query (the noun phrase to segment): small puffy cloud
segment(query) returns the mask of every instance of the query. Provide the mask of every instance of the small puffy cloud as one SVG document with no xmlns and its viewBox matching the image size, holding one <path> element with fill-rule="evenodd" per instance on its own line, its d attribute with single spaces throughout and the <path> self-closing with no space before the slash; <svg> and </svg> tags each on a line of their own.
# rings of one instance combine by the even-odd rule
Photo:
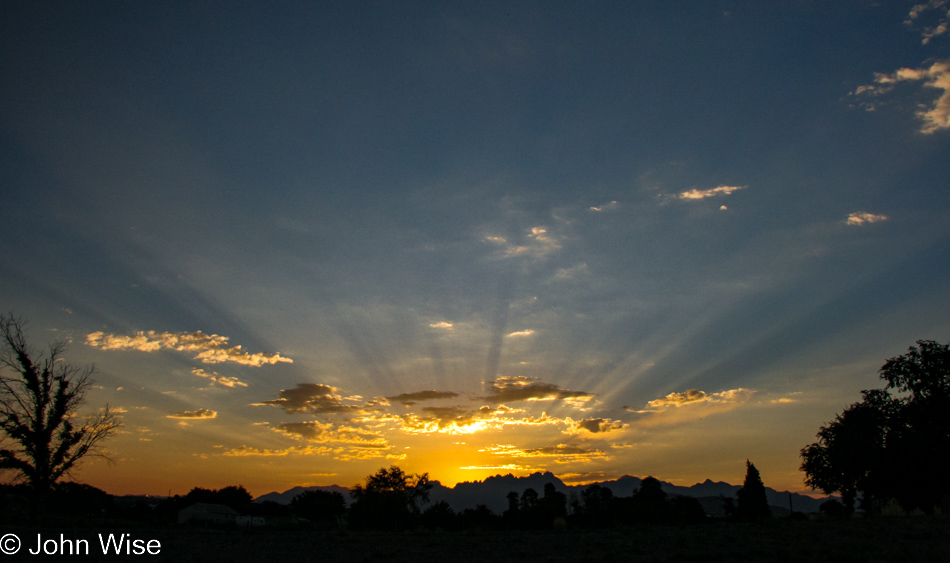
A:
<svg viewBox="0 0 950 563">
<path fill-rule="evenodd" d="M 167 415 L 165 418 L 187 420 L 195 420 L 212 419 L 216 418 L 218 413 L 212 410 L 202 408 L 195 411 L 183 411 Z"/>
<path fill-rule="evenodd" d="M 873 100 L 892 91 L 896 84 L 903 82 L 920 82 L 924 88 L 931 88 L 939 92 L 938 97 L 932 102 L 928 104 L 922 104 L 916 116 L 924 122 L 920 130 L 923 134 L 931 134 L 937 131 L 950 128 L 950 59 L 936 61 L 926 68 L 902 68 L 890 74 L 882 73 L 875 73 L 875 79 L 873 84 L 860 86 L 850 94 L 862 98 L 861 104 L 866 110 L 873 111 L 878 107 Z"/>
<path fill-rule="evenodd" d="M 165 349 L 179 351 L 196 352 L 194 358 L 208 364 L 231 362 L 243 365 L 259 367 L 265 364 L 293 363 L 292 359 L 280 356 L 279 354 L 251 353 L 244 351 L 240 345 L 228 347 L 228 337 L 216 335 L 207 335 L 199 331 L 191 333 L 184 332 L 176 333 L 149 331 L 138 331 L 132 336 L 109 334 L 100 331 L 87 334 L 86 345 L 104 350 L 135 350 L 149 353 Z"/>
<path fill-rule="evenodd" d="M 247 387 L 246 383 L 241 382 L 238 378 L 234 377 L 221 376 L 216 372 L 210 372 L 201 368 L 192 368 L 192 374 L 202 378 L 206 378 L 217 384 L 230 388 L 239 387 Z"/>
<path fill-rule="evenodd" d="M 454 398 L 458 396 L 458 393 L 447 391 L 426 390 L 417 392 L 405 393 L 394 396 L 386 397 L 388 400 L 401 403 L 406 406 L 411 406 L 419 401 L 436 400 Z"/>
<path fill-rule="evenodd" d="M 581 391 L 574 391 L 563 389 L 556 385 L 539 381 L 535 378 L 521 376 L 517 377 L 509 377 L 501 376 L 487 383 L 489 394 L 482 398 L 499 403 L 504 403 L 516 401 L 559 400 L 578 402 L 587 402 L 593 398 L 594 394 Z"/>
<path fill-rule="evenodd" d="M 935 37 L 942 35 L 947 32 L 950 21 L 950 0 L 929 0 L 928 2 L 917 4 L 912 7 L 904 23 L 913 28 L 921 27 L 922 44 L 926 45 Z"/>
<path fill-rule="evenodd" d="M 610 202 L 603 204 L 599 206 L 592 206 L 588 209 L 594 212 L 600 212 L 615 209 L 620 205 L 617 201 L 610 201 Z"/>
<path fill-rule="evenodd" d="M 430 328 L 442 329 L 449 330 L 453 328 L 453 324 L 445 321 L 440 321 L 438 322 L 434 322 L 429 324 Z"/>
<path fill-rule="evenodd" d="M 849 214 L 848 218 L 844 221 L 847 225 L 856 226 L 888 220 L 887 216 L 879 214 L 875 214 L 864 212 L 855 212 Z"/>
<path fill-rule="evenodd" d="M 724 195 L 729 195 L 736 191 L 747 188 L 744 186 L 727 186 L 723 185 L 715 188 L 707 189 L 706 190 L 694 189 L 682 192 L 676 196 L 677 199 L 686 200 L 697 200 Z"/>
</svg>

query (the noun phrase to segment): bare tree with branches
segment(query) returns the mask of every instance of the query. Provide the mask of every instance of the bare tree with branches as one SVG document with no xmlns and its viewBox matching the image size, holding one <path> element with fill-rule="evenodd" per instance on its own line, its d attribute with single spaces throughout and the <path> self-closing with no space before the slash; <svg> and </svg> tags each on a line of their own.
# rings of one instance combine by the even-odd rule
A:
<svg viewBox="0 0 950 563">
<path fill-rule="evenodd" d="M 38 353 L 27 344 L 23 320 L 10 314 L 0 315 L 0 426 L 6 437 L 0 436 L 0 471 L 11 471 L 15 473 L 14 481 L 24 482 L 38 495 L 44 494 L 62 477 L 70 473 L 85 456 L 105 456 L 99 444 L 115 432 L 122 423 L 108 406 L 83 420 L 77 420 L 76 411 L 84 404 L 95 366 L 78 367 L 68 364 L 62 357 L 66 349 L 64 341 L 51 343 L 46 354 Z"/>
</svg>

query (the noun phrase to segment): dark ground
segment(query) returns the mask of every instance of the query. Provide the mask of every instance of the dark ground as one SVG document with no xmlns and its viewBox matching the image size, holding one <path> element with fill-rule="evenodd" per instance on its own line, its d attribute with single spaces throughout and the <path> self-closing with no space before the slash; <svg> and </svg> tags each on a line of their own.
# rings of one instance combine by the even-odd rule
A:
<svg viewBox="0 0 950 563">
<path fill-rule="evenodd" d="M 64 537 L 88 539 L 91 556 L 32 556 L 25 552 L 35 546 L 38 529 L 6 527 L 0 534 L 16 533 L 23 541 L 23 549 L 15 556 L 0 555 L 0 562 L 45 560 L 74 561 L 127 561 L 236 562 L 273 561 L 281 563 L 312 562 L 420 562 L 435 561 L 456 563 L 551 562 L 643 562 L 698 561 L 878 562 L 907 561 L 950 562 L 950 517 L 905 517 L 842 521 L 817 520 L 807 521 L 778 520 L 756 525 L 716 522 L 697 526 L 654 528 L 645 527 L 595 531 L 575 530 L 540 532 L 475 531 L 446 533 L 422 531 L 401 533 L 286 531 L 260 529 L 226 530 L 176 529 L 135 529 L 130 532 L 137 539 L 160 539 L 162 548 L 160 555 L 102 556 L 97 533 L 116 533 L 124 530 L 83 528 L 40 531 L 45 539 Z"/>
</svg>

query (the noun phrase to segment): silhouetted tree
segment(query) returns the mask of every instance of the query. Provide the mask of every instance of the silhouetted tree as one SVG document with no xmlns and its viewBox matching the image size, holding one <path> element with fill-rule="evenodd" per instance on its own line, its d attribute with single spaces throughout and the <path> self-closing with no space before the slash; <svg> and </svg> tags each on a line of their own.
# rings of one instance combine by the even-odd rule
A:
<svg viewBox="0 0 950 563">
<path fill-rule="evenodd" d="M 874 511 L 891 499 L 896 499 L 905 510 L 918 508 L 929 513 L 950 494 L 950 484 L 945 477 L 944 460 L 950 456 L 950 346 L 921 339 L 906 354 L 888 359 L 878 373 L 888 383 L 883 389 L 862 391 L 863 400 L 850 406 L 817 433 L 818 441 L 803 448 L 801 452 L 805 483 L 828 494 L 840 491 L 848 511 L 853 508 L 854 498 L 860 493 L 864 510 Z M 892 390 L 901 394 L 895 397 L 891 395 Z"/>
<path fill-rule="evenodd" d="M 544 495 L 540 502 L 541 509 L 546 520 L 551 523 L 558 518 L 566 518 L 567 514 L 567 498 L 565 494 L 557 490 L 554 484 L 549 482 L 544 485 Z"/>
<path fill-rule="evenodd" d="M 516 491 L 510 491 L 506 496 L 508 503 L 508 508 L 504 511 L 502 516 L 505 527 L 509 529 L 517 529 L 520 525 L 521 516 L 519 496 Z"/>
<path fill-rule="evenodd" d="M 62 359 L 67 344 L 61 342 L 51 343 L 45 355 L 37 353 L 26 343 L 23 320 L 9 315 L 0 315 L 0 427 L 8 443 L 0 443 L 0 471 L 7 470 L 16 473 L 16 479 L 28 483 L 37 499 L 49 491 L 60 478 L 69 474 L 85 456 L 105 456 L 100 448 L 102 440 L 114 434 L 121 423 L 108 407 L 82 421 L 75 418 L 78 409 L 84 404 L 86 393 L 93 381 L 94 365 L 83 368 L 70 365 Z"/>
<path fill-rule="evenodd" d="M 478 530 L 490 530 L 498 528 L 499 523 L 499 519 L 485 504 L 479 504 L 474 508 L 465 508 L 458 517 L 460 525 L 463 529 Z"/>
<path fill-rule="evenodd" d="M 591 485 L 581 493 L 581 500 L 579 514 L 581 526 L 595 528 L 601 528 L 609 526 L 613 522 L 614 502 L 613 492 L 609 488 L 596 484 Z"/>
<path fill-rule="evenodd" d="M 673 496 L 669 502 L 673 521 L 680 524 L 696 524 L 706 521 L 706 514 L 700 501 L 694 497 L 684 496 Z"/>
<path fill-rule="evenodd" d="M 411 526 L 420 514 L 420 505 L 428 500 L 428 491 L 433 486 L 429 483 L 428 474 L 416 475 L 406 474 L 398 466 L 392 466 L 388 469 L 382 468 L 374 475 L 367 477 L 365 485 L 357 484 L 351 492 L 354 502 L 350 509 L 350 521 L 354 526 L 381 529 L 396 529 Z"/>
<path fill-rule="evenodd" d="M 235 486 L 231 485 L 220 489 L 206 489 L 198 487 L 193 488 L 183 499 L 183 505 L 185 506 L 196 503 L 220 504 L 228 506 L 239 513 L 246 514 L 251 506 L 252 498 L 251 494 L 241 485 Z"/>
<path fill-rule="evenodd" d="M 450 531 L 458 529 L 458 518 L 455 512 L 446 501 L 440 501 L 432 505 L 422 512 L 421 520 L 424 527 L 434 530 L 444 530 Z"/>
<path fill-rule="evenodd" d="M 737 493 L 736 515 L 739 519 L 749 521 L 759 520 L 771 517 L 771 511 L 768 504 L 765 488 L 759 472 L 751 462 L 747 460 L 747 471 L 742 488 Z"/>
<path fill-rule="evenodd" d="M 326 526 L 335 524 L 340 516 L 344 515 L 346 508 L 345 499 L 341 493 L 334 491 L 317 490 L 304 491 L 293 498 L 291 502 L 291 509 L 296 516 L 306 519 L 318 525 Z"/>
</svg>

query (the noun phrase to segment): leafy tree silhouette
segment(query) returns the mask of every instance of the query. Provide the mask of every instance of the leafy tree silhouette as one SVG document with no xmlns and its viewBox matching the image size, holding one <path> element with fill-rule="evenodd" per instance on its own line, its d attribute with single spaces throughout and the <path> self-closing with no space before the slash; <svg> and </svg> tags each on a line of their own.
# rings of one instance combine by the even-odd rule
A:
<svg viewBox="0 0 950 563">
<path fill-rule="evenodd" d="M 894 498 L 904 510 L 918 509 L 930 513 L 950 495 L 950 483 L 946 480 L 944 461 L 950 454 L 950 346 L 927 340 L 920 340 L 903 355 L 888 359 L 878 372 L 887 385 L 882 389 L 862 391 L 863 401 L 853 404 L 817 432 L 818 441 L 801 449 L 806 484 L 827 493 L 841 492 L 847 511 L 851 511 L 858 493 L 862 498 L 862 508 L 874 512 Z"/>
<path fill-rule="evenodd" d="M 238 512 L 244 514 L 248 512 L 251 506 L 252 496 L 242 485 L 232 486 L 234 485 L 218 489 L 205 489 L 198 487 L 193 488 L 184 498 L 183 503 L 184 506 L 196 503 L 200 503 L 219 504 L 228 506 Z"/>
<path fill-rule="evenodd" d="M 766 519 L 771 517 L 771 511 L 768 504 L 765 488 L 759 472 L 751 462 L 747 460 L 747 471 L 742 488 L 737 493 L 736 515 L 740 520 L 751 521 Z"/>
<path fill-rule="evenodd" d="M 341 516 L 345 513 L 346 507 L 345 499 L 341 493 L 335 491 L 309 490 L 301 493 L 294 497 L 291 502 L 291 510 L 298 517 L 305 518 L 318 526 L 325 527 L 335 524 Z"/>
<path fill-rule="evenodd" d="M 367 478 L 365 485 L 357 484 L 351 493 L 355 501 L 350 508 L 350 523 L 357 527 L 380 529 L 397 529 L 413 526 L 420 513 L 420 505 L 428 500 L 428 491 L 433 486 L 429 483 L 428 474 L 416 475 L 407 474 L 394 464 L 389 469 L 383 468 Z"/>
<path fill-rule="evenodd" d="M 67 345 L 63 342 L 51 343 L 46 354 L 38 354 L 28 344 L 23 330 L 24 320 L 6 314 L 0 316 L 0 429 L 6 439 L 0 445 L 0 471 L 13 471 L 17 480 L 25 481 L 31 489 L 36 503 L 40 503 L 59 479 L 70 473 L 85 456 L 104 456 L 100 447 L 103 440 L 114 434 L 120 425 L 119 418 L 107 408 L 82 420 L 76 418 L 76 410 L 84 404 L 86 392 L 93 383 L 94 366 L 79 368 L 62 360 Z"/>
</svg>

